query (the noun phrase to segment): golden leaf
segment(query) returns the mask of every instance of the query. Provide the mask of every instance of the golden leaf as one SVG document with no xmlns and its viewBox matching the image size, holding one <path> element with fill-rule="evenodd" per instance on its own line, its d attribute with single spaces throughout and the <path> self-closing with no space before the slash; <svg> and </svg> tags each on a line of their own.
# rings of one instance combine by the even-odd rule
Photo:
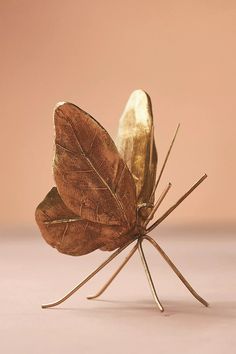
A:
<svg viewBox="0 0 236 354">
<path fill-rule="evenodd" d="M 136 188 L 137 202 L 138 207 L 144 204 L 148 205 L 153 203 L 154 199 L 152 195 L 156 177 L 157 158 L 157 154 L 154 137 L 154 131 L 151 101 L 147 93 L 142 90 L 135 90 L 131 95 L 126 105 L 123 113 L 120 119 L 118 133 L 116 143 L 120 154 L 126 163 L 133 176 Z M 148 208 L 142 208 L 142 213 L 144 220 L 152 209 Z"/>
</svg>

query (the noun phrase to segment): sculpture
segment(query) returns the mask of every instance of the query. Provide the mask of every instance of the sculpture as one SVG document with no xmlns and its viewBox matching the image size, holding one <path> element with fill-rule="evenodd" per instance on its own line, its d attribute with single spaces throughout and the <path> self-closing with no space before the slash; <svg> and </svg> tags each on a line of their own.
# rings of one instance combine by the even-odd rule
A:
<svg viewBox="0 0 236 354">
<path fill-rule="evenodd" d="M 171 187 L 170 182 L 157 200 L 155 200 L 155 193 L 161 178 L 178 131 L 178 126 L 159 174 L 156 179 L 157 159 L 151 103 L 149 96 L 143 90 L 136 90 L 131 94 L 120 121 L 116 146 L 107 132 L 95 119 L 78 107 L 70 103 L 59 103 L 55 109 L 55 153 L 53 169 L 56 184 L 36 209 L 36 220 L 43 236 L 48 243 L 63 253 L 78 256 L 89 253 L 97 249 L 109 251 L 116 250 L 108 259 L 63 298 L 55 302 L 41 306 L 45 308 L 55 306 L 63 302 L 82 286 L 129 245 L 134 242 L 135 244 L 121 265 L 101 290 L 94 296 L 88 297 L 91 299 L 100 296 L 138 249 L 149 282 L 154 299 L 160 310 L 164 310 L 156 292 L 143 250 L 142 243 L 145 239 L 154 246 L 189 290 L 203 305 L 208 306 L 207 302 L 198 295 L 154 239 L 147 235 L 158 225 L 208 176 L 204 175 L 170 208 L 150 226 L 149 225 L 161 203 Z"/>
</svg>

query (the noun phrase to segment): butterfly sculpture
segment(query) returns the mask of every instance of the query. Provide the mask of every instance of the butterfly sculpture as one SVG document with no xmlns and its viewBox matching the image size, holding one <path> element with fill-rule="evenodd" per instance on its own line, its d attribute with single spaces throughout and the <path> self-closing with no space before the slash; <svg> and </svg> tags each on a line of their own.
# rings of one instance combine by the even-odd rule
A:
<svg viewBox="0 0 236 354">
<path fill-rule="evenodd" d="M 157 161 L 157 154 L 154 136 L 153 118 L 150 97 L 142 90 L 136 90 L 131 95 L 120 120 L 116 145 L 107 132 L 98 122 L 87 113 L 72 103 L 60 103 L 56 106 L 54 115 L 55 129 L 55 153 L 53 165 L 53 170 L 56 186 L 52 188 L 36 209 L 36 220 L 42 234 L 47 243 L 61 252 L 69 255 L 78 256 L 92 252 L 97 249 L 108 251 L 114 251 L 110 257 L 84 280 L 61 299 L 53 303 L 42 305 L 43 308 L 55 306 L 63 302 L 82 286 L 107 264 L 133 242 L 134 246 L 122 264 L 101 290 L 94 296 L 88 297 L 92 299 L 101 295 L 132 256 L 138 250 L 142 260 L 154 298 L 160 310 L 163 311 L 163 307 L 157 295 L 143 250 L 142 245 L 143 240 L 148 240 L 160 253 L 189 290 L 200 302 L 207 306 L 207 302 L 199 296 L 179 271 L 155 240 L 148 235 L 159 224 L 208 176 L 205 175 L 196 183 L 170 208 L 150 226 L 148 226 L 171 186 L 170 182 L 156 201 L 155 194 L 177 134 L 178 126 L 171 144 L 159 174 L 156 179 Z"/>
</svg>

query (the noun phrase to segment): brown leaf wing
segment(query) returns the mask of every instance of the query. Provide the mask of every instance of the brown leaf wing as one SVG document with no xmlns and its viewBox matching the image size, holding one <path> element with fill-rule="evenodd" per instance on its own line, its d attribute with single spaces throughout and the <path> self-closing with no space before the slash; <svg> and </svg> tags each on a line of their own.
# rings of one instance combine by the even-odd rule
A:
<svg viewBox="0 0 236 354">
<path fill-rule="evenodd" d="M 111 226 L 104 225 L 100 223 L 95 223 L 87 220 L 83 220 L 67 208 L 59 195 L 56 187 L 53 187 L 36 209 L 35 217 L 38 225 L 43 236 L 47 243 L 56 248 L 59 252 L 75 256 L 83 255 L 91 252 L 99 248 L 105 250 L 113 250 L 125 244 L 134 238 L 135 230 L 131 232 L 127 233 L 124 227 L 115 225 Z"/>
<path fill-rule="evenodd" d="M 93 222 L 110 225 L 122 225 L 128 230 L 133 227 L 136 221 L 136 202 L 135 187 L 133 178 L 110 136 L 100 124 L 88 114 L 75 105 L 68 103 L 63 103 L 55 108 L 55 127 L 56 135 L 55 144 L 54 175 L 59 193 L 67 207 L 82 218 Z"/>
</svg>

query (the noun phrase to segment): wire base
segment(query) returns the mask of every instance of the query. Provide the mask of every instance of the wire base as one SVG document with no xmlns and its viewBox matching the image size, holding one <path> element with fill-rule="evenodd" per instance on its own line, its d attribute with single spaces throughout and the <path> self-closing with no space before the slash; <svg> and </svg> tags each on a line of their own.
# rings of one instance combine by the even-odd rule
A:
<svg viewBox="0 0 236 354">
<path fill-rule="evenodd" d="M 157 295 L 156 289 L 153 281 L 143 249 L 142 244 L 144 240 L 146 240 L 151 243 L 169 265 L 193 296 L 201 303 L 205 306 L 209 306 L 206 300 L 203 299 L 192 287 L 182 274 L 155 240 L 148 235 L 144 235 L 135 240 L 128 243 L 124 246 L 115 251 L 112 255 L 108 258 L 86 278 L 69 292 L 64 296 L 60 299 L 54 302 L 42 305 L 42 309 L 54 307 L 64 302 L 76 292 L 92 278 L 102 269 L 128 247 L 131 243 L 135 242 L 135 244 L 129 253 L 119 267 L 105 284 L 95 295 L 87 297 L 87 299 L 93 299 L 97 298 L 105 292 L 105 291 L 121 271 L 135 253 L 138 250 L 152 294 L 155 302 L 160 311 L 163 312 L 164 308 L 161 303 Z"/>
</svg>

